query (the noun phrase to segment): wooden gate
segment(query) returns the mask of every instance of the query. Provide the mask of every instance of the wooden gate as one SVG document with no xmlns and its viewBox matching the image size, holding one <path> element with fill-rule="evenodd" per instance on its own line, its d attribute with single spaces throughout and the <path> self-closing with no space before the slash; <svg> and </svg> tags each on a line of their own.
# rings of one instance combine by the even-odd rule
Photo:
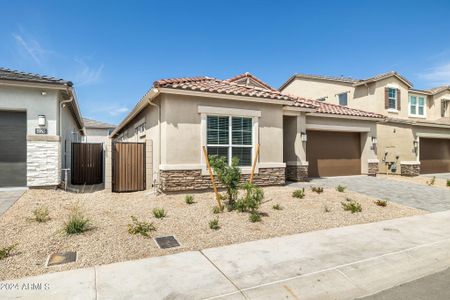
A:
<svg viewBox="0 0 450 300">
<path fill-rule="evenodd" d="M 71 160 L 71 183 L 74 185 L 88 185 L 99 184 L 103 182 L 103 144 L 99 143 L 72 143 Z"/>
<path fill-rule="evenodd" d="M 118 142 L 113 144 L 112 159 L 113 157 L 112 168 L 112 188 L 114 192 L 128 192 L 145 190 L 146 186 L 145 184 L 146 180 L 145 163 L 145 143 L 134 143 Z"/>
</svg>

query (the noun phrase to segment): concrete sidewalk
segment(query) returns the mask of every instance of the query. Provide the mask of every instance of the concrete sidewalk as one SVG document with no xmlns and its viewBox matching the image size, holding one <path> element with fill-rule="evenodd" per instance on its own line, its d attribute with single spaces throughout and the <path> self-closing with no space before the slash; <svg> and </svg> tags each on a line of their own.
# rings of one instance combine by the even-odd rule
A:
<svg viewBox="0 0 450 300">
<path fill-rule="evenodd" d="M 425 215 L 319 231 L 190 252 L 88 268 L 9 281 L 13 290 L 6 290 L 1 282 L 0 299 L 172 299 L 352 299 L 369 295 L 434 273 L 450 267 L 450 211 Z M 23 283 L 42 283 L 41 289 L 33 291 L 23 289 Z"/>
</svg>

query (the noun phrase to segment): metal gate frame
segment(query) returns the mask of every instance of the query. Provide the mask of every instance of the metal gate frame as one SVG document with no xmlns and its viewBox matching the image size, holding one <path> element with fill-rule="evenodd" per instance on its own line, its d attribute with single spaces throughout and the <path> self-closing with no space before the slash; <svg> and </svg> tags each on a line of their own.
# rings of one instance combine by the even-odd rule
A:
<svg viewBox="0 0 450 300">
<path fill-rule="evenodd" d="M 141 191 L 146 189 L 146 143 L 138 142 L 112 142 L 111 157 L 111 173 L 112 191 L 117 193 L 126 192 L 130 192 Z M 116 149 L 115 145 L 118 144 L 138 144 L 143 145 L 143 189 L 137 189 L 117 190 L 116 185 L 116 176 L 118 171 L 115 166 L 116 166 Z"/>
<path fill-rule="evenodd" d="M 71 180 L 70 180 L 72 185 L 85 185 L 83 184 L 89 185 L 100 184 L 104 182 L 104 158 L 105 160 L 104 154 L 103 143 L 90 143 L 72 142 L 71 145 Z M 101 150 L 99 154 L 102 158 L 98 161 L 100 165 L 98 167 L 100 171 L 99 178 L 96 180 L 92 182 L 74 182 L 74 177 L 76 167 L 75 166 L 76 163 L 82 163 L 80 162 L 75 162 L 75 156 L 74 154 L 75 150 L 75 145 L 93 145 L 98 146 L 102 149 Z"/>
</svg>

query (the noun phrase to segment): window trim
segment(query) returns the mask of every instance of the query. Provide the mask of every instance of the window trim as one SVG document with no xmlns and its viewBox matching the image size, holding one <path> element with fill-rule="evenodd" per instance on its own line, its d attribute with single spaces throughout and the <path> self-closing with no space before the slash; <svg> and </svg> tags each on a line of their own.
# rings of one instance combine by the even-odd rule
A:
<svg viewBox="0 0 450 300">
<path fill-rule="evenodd" d="M 422 118 L 426 118 L 427 116 L 427 112 L 426 108 L 427 98 L 423 96 L 413 95 L 409 95 L 408 104 L 408 115 L 412 117 Z M 411 110 L 412 102 L 412 97 L 415 97 L 416 99 L 416 105 L 415 103 L 416 112 L 414 115 Z M 423 114 L 419 114 L 419 107 L 422 107 L 419 105 L 419 101 L 421 97 L 424 100 L 423 105 Z"/>
<path fill-rule="evenodd" d="M 343 93 L 336 94 L 338 104 L 342 106 L 348 106 L 348 93 L 350 92 L 341 92 Z M 346 95 L 346 104 L 344 105 L 340 103 L 340 95 Z"/>
<path fill-rule="evenodd" d="M 397 104 L 398 98 L 398 94 L 397 88 L 389 87 L 388 88 L 388 111 L 392 111 L 393 110 L 398 111 L 398 102 Z M 394 100 L 395 102 L 395 107 L 390 107 L 391 100 Z M 395 91 L 395 95 L 392 97 L 390 96 L 390 92 L 391 90 Z"/>
</svg>

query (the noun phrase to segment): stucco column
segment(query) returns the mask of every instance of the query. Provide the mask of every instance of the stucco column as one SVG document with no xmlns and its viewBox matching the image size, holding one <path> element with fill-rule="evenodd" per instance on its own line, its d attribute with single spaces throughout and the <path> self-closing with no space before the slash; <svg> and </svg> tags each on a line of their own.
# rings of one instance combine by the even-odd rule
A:
<svg viewBox="0 0 450 300">
<path fill-rule="evenodd" d="M 150 138 L 145 140 L 146 145 L 145 149 L 146 149 L 145 157 L 145 161 L 146 181 L 146 190 L 150 190 L 152 189 L 153 179 L 153 142 Z"/>
<path fill-rule="evenodd" d="M 112 192 L 112 139 L 108 138 L 104 145 L 105 145 L 104 154 L 104 173 L 105 171 L 104 177 L 105 183 L 104 181 L 105 187 L 105 191 L 110 192 Z"/>
<path fill-rule="evenodd" d="M 287 153 L 286 170 L 286 179 L 292 181 L 302 181 L 308 178 L 308 163 L 306 159 L 306 142 L 302 140 L 302 134 L 306 134 L 306 118 L 304 113 L 301 113 L 295 116 L 295 120 L 290 121 L 285 124 L 288 128 L 284 128 L 285 133 L 284 134 L 285 142 L 284 140 L 285 147 L 292 148 L 293 152 L 291 151 Z"/>
</svg>

